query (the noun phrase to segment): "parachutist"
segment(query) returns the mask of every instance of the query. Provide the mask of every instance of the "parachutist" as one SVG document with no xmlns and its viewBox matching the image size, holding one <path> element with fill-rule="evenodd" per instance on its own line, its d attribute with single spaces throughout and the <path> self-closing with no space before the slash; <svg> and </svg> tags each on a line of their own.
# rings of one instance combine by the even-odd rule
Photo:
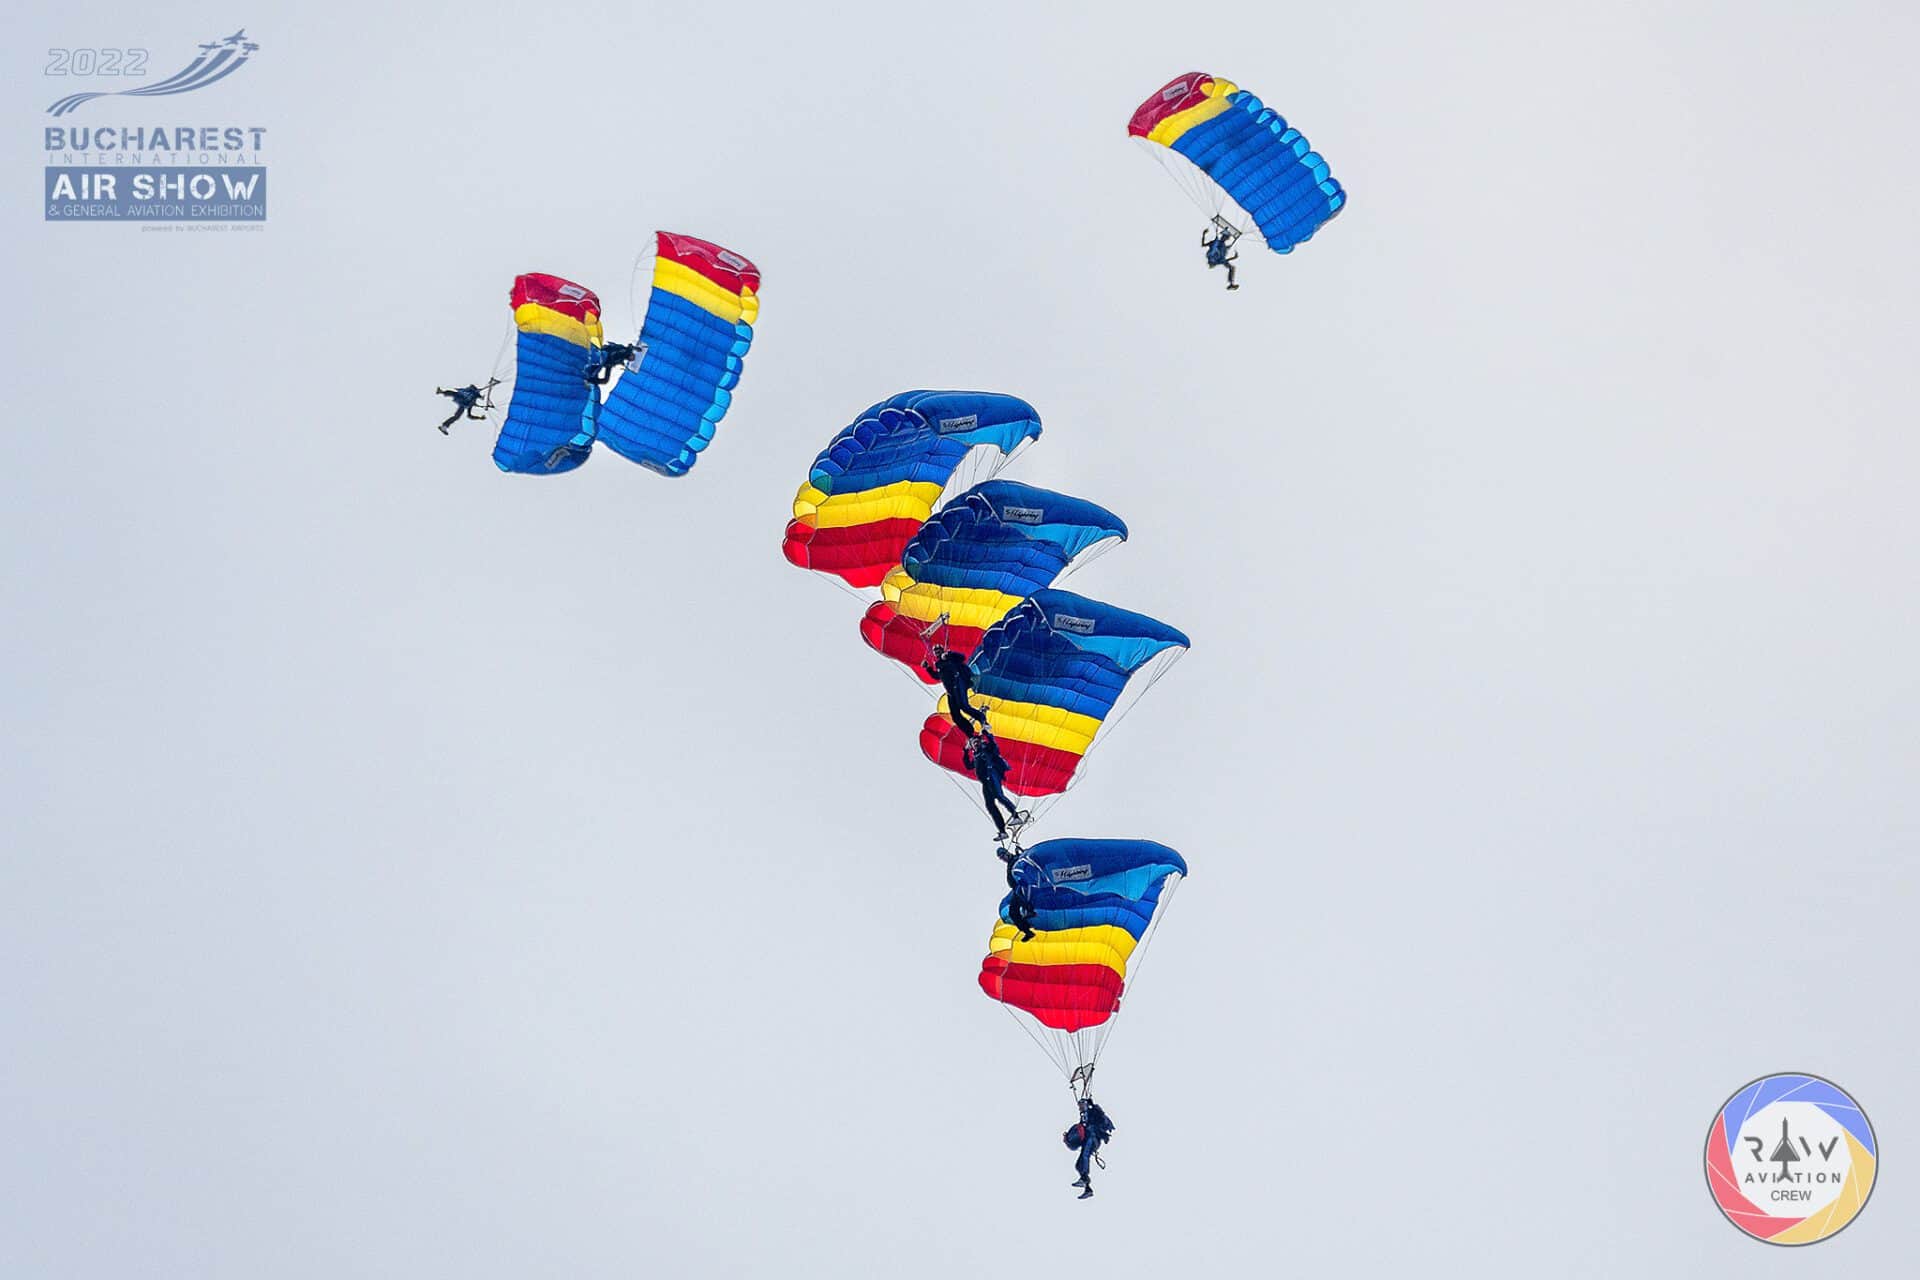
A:
<svg viewBox="0 0 1920 1280">
<path fill-rule="evenodd" d="M 450 434 L 450 427 L 463 417 L 471 420 L 484 421 L 488 393 L 499 380 L 493 379 L 484 387 L 472 384 L 451 390 L 437 386 L 436 394 L 448 397 L 454 401 L 455 411 L 439 424 L 441 434 Z"/>
<path fill-rule="evenodd" d="M 1001 839 L 1006 839 L 1009 819 L 1017 822 L 1020 812 L 1004 791 L 1004 781 L 1008 766 L 992 734 L 983 726 L 980 732 L 969 737 L 963 753 L 965 762 L 980 782 L 986 809 Z M 1007 811 L 1004 819 L 1000 813 L 1002 806 Z"/>
<path fill-rule="evenodd" d="M 1231 81 L 1203 72 L 1187 72 L 1142 101 L 1128 123 L 1129 136 L 1141 141 L 1222 231 L 1231 233 L 1218 261 L 1209 255 L 1208 267 L 1229 265 L 1233 240 L 1257 227 L 1264 246 L 1279 255 L 1292 252 L 1345 207 L 1348 196 L 1326 160 L 1280 113 Z M 1237 288 L 1230 265 L 1227 289 Z M 1227 222 L 1228 209 L 1238 225 Z"/>
<path fill-rule="evenodd" d="M 615 367 L 630 367 L 640 348 L 634 344 L 609 343 L 593 351 L 583 375 L 589 383 L 597 386 L 604 385 L 608 382 Z"/>
<path fill-rule="evenodd" d="M 1202 241 L 1208 268 L 1226 266 L 1228 281 L 1226 288 L 1230 291 L 1237 290 L 1235 263 L 1239 255 L 1232 251 L 1240 233 L 1220 218 L 1216 217 L 1212 229 L 1203 230 Z"/>
<path fill-rule="evenodd" d="M 1035 878 L 1040 869 L 1032 860 L 1020 852 L 1017 846 L 1010 850 L 1003 846 L 997 848 L 997 854 L 1006 865 L 1006 880 L 1009 890 L 1007 915 L 1009 923 L 1020 930 L 1023 941 L 1031 941 L 1035 935 L 1032 925 L 1034 913 L 1032 891 Z"/>
<path fill-rule="evenodd" d="M 1072 1185 L 1084 1188 L 1078 1198 L 1083 1200 L 1092 1196 L 1091 1169 L 1099 1148 L 1111 1139 L 1116 1128 L 1103 1109 L 1088 1096 L 1079 1100 L 1080 1119 L 1063 1134 L 1063 1140 L 1068 1148 L 1078 1150 L 1075 1168 L 1079 1176 Z"/>
<path fill-rule="evenodd" d="M 942 685 L 947 695 L 950 715 L 970 739 L 987 728 L 986 714 L 971 703 L 970 696 L 973 691 L 972 672 L 965 658 L 956 651 L 938 643 L 930 645 L 932 660 L 922 662 L 923 669 Z"/>
</svg>

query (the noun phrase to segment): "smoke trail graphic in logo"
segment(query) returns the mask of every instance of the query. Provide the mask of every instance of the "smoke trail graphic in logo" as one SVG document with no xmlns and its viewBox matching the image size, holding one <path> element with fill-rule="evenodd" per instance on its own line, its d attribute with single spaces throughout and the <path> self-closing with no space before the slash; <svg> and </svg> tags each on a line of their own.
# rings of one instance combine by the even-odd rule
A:
<svg viewBox="0 0 1920 1280">
<path fill-rule="evenodd" d="M 188 66 L 166 79 L 126 90 L 75 93 L 60 99 L 47 108 L 49 115 L 63 117 L 88 101 L 107 96 L 126 96 L 145 97 L 177 95 L 203 88 L 238 71 L 259 47 L 257 43 L 248 39 L 243 28 L 230 36 L 199 45 L 198 55 Z"/>
</svg>

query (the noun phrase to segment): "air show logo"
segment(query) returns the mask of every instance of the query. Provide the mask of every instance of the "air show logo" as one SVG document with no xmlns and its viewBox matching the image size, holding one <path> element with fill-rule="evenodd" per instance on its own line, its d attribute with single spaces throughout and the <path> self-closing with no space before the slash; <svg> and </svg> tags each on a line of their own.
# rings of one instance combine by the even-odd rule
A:
<svg viewBox="0 0 1920 1280">
<path fill-rule="evenodd" d="M 238 71 L 260 47 L 248 38 L 243 28 L 226 38 L 199 44 L 198 55 L 184 69 L 158 82 L 127 89 L 76 92 L 62 97 L 47 108 L 48 115 L 62 117 L 88 102 L 104 97 L 123 96 L 139 98 L 182 94 L 206 87 Z M 88 74 L 76 69 L 80 62 L 76 54 L 93 55 L 95 50 L 51 49 L 48 74 Z M 89 67 L 105 75 L 108 59 L 89 59 Z M 114 58 L 115 67 L 129 63 L 132 59 Z M 144 66 L 144 49 L 139 51 L 139 65 Z M 108 52 L 119 54 L 126 51 L 113 50 Z"/>
<path fill-rule="evenodd" d="M 177 117 L 155 118 L 155 108 L 170 108 L 172 99 L 226 81 L 253 59 L 262 46 L 242 30 L 201 43 L 186 64 L 172 75 L 125 88 L 101 87 L 65 93 L 48 106 L 44 115 L 62 123 L 44 125 L 45 220 L 177 224 L 259 223 L 265 221 L 267 174 L 261 155 L 267 129 L 258 125 L 183 123 Z M 135 48 L 50 48 L 45 76 L 98 78 L 147 74 L 148 51 Z M 67 122 L 89 104 L 99 104 L 79 117 L 84 123 Z"/>
<path fill-rule="evenodd" d="M 1877 1142 L 1864 1112 L 1846 1091 L 1818 1076 L 1785 1072 L 1756 1079 L 1730 1097 L 1716 1116 L 1706 1142 L 1705 1165 L 1708 1185 L 1721 1212 L 1747 1235 L 1771 1244 L 1790 1246 L 1812 1244 L 1836 1234 L 1856 1218 L 1872 1193 L 1877 1167 Z"/>
</svg>

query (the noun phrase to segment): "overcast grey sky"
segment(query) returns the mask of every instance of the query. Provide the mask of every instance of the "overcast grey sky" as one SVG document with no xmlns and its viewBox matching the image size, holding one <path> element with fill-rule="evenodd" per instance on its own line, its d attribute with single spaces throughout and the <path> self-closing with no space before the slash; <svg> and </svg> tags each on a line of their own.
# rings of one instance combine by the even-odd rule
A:
<svg viewBox="0 0 1920 1280">
<path fill-rule="evenodd" d="M 1915 116 L 1910 5 L 1237 5 L 1218 24 L 1162 5 L 51 5 L 7 13 L 8 466 L 0 469 L 4 858 L 0 862 L 0 1274 L 27 1277 L 462 1277 L 1130 1275 L 1889 1276 L 1914 1246 L 1916 729 Z M 864 404 L 914 385 L 1006 389 L 1040 407 L 1047 434 L 1009 474 L 1112 506 L 1135 534 L 1073 585 L 1182 626 L 1195 647 L 1104 746 L 1040 834 L 1143 835 L 1180 847 L 1194 866 L 1100 1072 L 1120 1132 L 1094 1202 L 1071 1201 L 1067 1095 L 1047 1062 L 973 985 L 1000 882 L 983 821 L 915 750 L 922 698 L 857 641 L 855 604 L 779 557 L 786 507 L 816 448 Z M 440 437 L 433 389 L 491 365 L 515 272 L 545 269 L 598 287 L 622 328 L 632 259 L 656 225 L 716 238 L 764 268 L 763 316 L 734 412 L 691 477 L 669 482 L 608 455 L 553 480 L 497 475 L 481 429 Z M 243 23 L 262 48 L 243 75 L 162 107 L 97 107 L 95 122 L 267 125 L 270 219 L 259 234 L 168 234 L 40 221 L 45 47 L 147 45 L 157 63 Z M 1236 295 L 1201 266 L 1194 209 L 1123 134 L 1135 103 L 1193 67 L 1232 77 L 1286 113 L 1331 160 L 1352 205 L 1300 253 L 1248 260 Z M 1890 1158 L 1865 1215 L 1812 1253 L 1758 1246 L 1720 1220 L 1699 1168 L 1713 1111 L 1750 1077 L 1792 1068 L 1830 1075 L 1864 1102 Z"/>
</svg>

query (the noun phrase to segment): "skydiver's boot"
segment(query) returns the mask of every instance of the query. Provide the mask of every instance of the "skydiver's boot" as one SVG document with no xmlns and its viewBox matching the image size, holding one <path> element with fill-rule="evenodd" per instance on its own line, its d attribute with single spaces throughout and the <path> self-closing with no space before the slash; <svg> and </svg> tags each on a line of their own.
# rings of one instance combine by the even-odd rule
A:
<svg viewBox="0 0 1920 1280">
<path fill-rule="evenodd" d="M 1094 1193 L 1090 1183 L 1088 1183 L 1085 1187 L 1078 1199 L 1083 1200 L 1092 1197 Z"/>
<path fill-rule="evenodd" d="M 1070 1185 L 1076 1187 L 1089 1187 L 1090 1185 L 1088 1178 L 1084 1176 L 1075 1179 Z"/>
</svg>

